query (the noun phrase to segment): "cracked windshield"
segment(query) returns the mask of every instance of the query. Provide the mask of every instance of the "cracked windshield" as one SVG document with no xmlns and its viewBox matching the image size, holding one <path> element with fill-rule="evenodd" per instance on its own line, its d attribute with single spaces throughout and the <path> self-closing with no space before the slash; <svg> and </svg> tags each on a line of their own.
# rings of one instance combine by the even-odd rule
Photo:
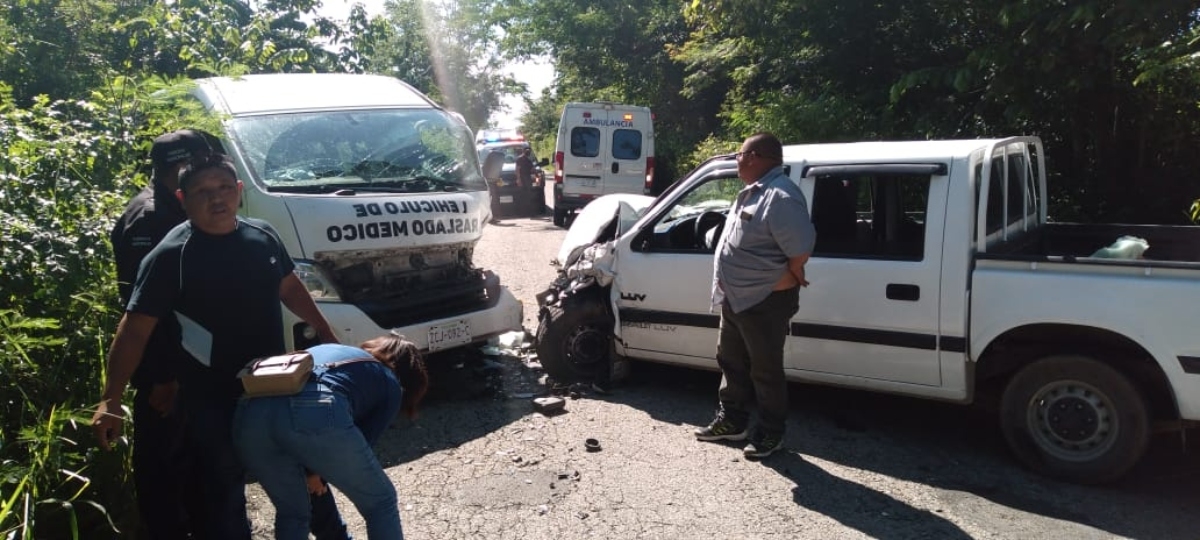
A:
<svg viewBox="0 0 1200 540">
<path fill-rule="evenodd" d="M 480 175 L 470 131 L 445 112 L 435 110 L 333 111 L 301 114 L 267 115 L 232 120 L 232 138 L 245 155 L 253 177 L 271 192 L 330 193 L 345 190 L 372 192 L 410 193 L 485 190 L 486 185 Z"/>
</svg>

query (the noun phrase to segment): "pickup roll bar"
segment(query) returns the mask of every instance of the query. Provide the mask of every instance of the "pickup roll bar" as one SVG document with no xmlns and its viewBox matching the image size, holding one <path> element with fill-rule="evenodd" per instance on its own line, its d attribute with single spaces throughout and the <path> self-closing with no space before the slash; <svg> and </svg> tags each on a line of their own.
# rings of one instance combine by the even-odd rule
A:
<svg viewBox="0 0 1200 540">
<path fill-rule="evenodd" d="M 1038 199 L 1037 224 L 1044 224 L 1048 222 L 1047 198 L 1048 194 L 1046 179 L 1045 157 L 1041 139 L 1035 136 L 1017 136 L 990 142 L 979 150 L 983 151 L 981 176 L 975 179 L 978 196 L 975 212 L 975 250 L 977 254 L 987 253 L 987 212 L 991 182 L 1000 181 L 1002 188 L 1002 218 L 1004 222 L 997 233 L 1003 241 L 1009 238 L 1008 208 L 1009 171 L 1008 156 L 1012 153 L 1020 153 L 1025 157 L 1025 174 L 1035 179 Z M 1000 179 L 992 178 L 992 160 L 998 156 L 1005 165 Z M 1034 194 L 1028 193 L 1028 183 L 1022 183 L 1022 200 L 1029 200 Z M 1026 231 L 1029 227 L 1028 214 L 1022 218 L 1021 228 Z M 1030 156 L 1030 147 L 1036 155 Z M 1019 149 L 1010 148 L 1019 144 Z M 1032 169 L 1036 161 L 1036 170 Z"/>
</svg>

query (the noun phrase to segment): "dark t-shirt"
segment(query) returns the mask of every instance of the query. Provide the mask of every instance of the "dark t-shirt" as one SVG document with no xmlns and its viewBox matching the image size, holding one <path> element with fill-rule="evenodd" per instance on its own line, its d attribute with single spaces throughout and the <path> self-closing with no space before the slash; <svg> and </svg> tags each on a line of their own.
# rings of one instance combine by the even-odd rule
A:
<svg viewBox="0 0 1200 540">
<path fill-rule="evenodd" d="M 187 396 L 217 399 L 235 399 L 242 391 L 236 373 L 254 358 L 285 353 L 279 292 L 281 282 L 295 267 L 275 230 L 261 220 L 238 218 L 237 228 L 227 235 L 211 235 L 194 228 L 188 221 L 173 229 L 144 260 L 127 311 L 155 316 L 160 320 L 179 319 L 182 326 L 182 338 L 189 356 L 180 368 L 180 380 Z M 205 348 L 209 350 L 207 366 L 203 360 Z M 211 334 L 211 341 L 193 336 Z"/>
<path fill-rule="evenodd" d="M 516 159 L 515 165 L 516 165 L 517 176 L 521 183 L 527 187 L 531 185 L 533 172 L 533 161 L 526 155 L 522 155 Z"/>
<path fill-rule="evenodd" d="M 180 203 L 171 190 L 155 182 L 144 189 L 131 200 L 110 234 L 116 267 L 121 305 L 127 306 L 141 261 L 174 227 L 186 220 L 186 215 Z M 166 382 L 175 379 L 174 367 L 185 354 L 179 344 L 179 325 L 173 320 L 164 320 L 156 327 L 147 344 L 143 361 L 134 374 L 131 382 L 135 388 L 143 389 L 154 383 Z"/>
</svg>

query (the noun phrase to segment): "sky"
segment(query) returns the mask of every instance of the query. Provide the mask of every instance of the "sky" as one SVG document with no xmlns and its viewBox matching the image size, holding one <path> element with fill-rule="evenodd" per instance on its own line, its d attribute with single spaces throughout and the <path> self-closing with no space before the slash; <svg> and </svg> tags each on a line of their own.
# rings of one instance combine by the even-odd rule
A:
<svg viewBox="0 0 1200 540">
<path fill-rule="evenodd" d="M 542 89 L 551 83 L 554 75 L 553 68 L 546 60 L 530 62 L 514 63 L 505 66 L 504 72 L 514 76 L 517 80 L 526 84 L 532 97 L 540 96 Z M 328 17 L 341 20 L 348 18 L 351 7 L 356 3 L 362 3 L 369 16 L 383 15 L 385 0 L 322 0 L 322 7 L 317 11 Z M 503 110 L 493 114 L 490 127 L 509 128 L 518 128 L 518 117 L 527 110 L 523 101 L 520 97 L 511 96 L 502 101 Z"/>
</svg>

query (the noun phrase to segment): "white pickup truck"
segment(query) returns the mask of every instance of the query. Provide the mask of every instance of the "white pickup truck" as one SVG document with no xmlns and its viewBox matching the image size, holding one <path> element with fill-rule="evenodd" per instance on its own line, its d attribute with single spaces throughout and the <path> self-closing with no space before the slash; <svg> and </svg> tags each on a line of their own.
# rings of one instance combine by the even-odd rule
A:
<svg viewBox="0 0 1200 540">
<path fill-rule="evenodd" d="M 1032 136 L 1005 139 L 800 145 L 784 147 L 785 167 L 808 199 L 818 239 L 805 273 L 812 284 L 801 291 L 799 312 L 792 318 L 784 365 L 790 379 L 963 403 L 982 402 L 997 406 L 1005 438 L 1021 463 L 1046 474 L 1084 483 L 1111 481 L 1129 470 L 1145 452 L 1151 432 L 1158 428 L 1186 429 L 1200 419 L 1200 332 L 1196 331 L 1200 293 L 1200 227 L 1052 223 L 1048 220 L 1045 161 L 1041 142 Z M 716 369 L 714 356 L 719 315 L 709 310 L 713 252 L 729 204 L 741 186 L 733 156 L 712 158 L 656 199 L 634 195 L 614 195 L 597 200 L 580 215 L 562 246 L 560 278 L 539 298 L 538 352 L 545 369 L 556 379 L 581 381 L 595 377 L 628 358 Z M 1105 248 L 1128 234 L 1135 249 Z"/>
</svg>

